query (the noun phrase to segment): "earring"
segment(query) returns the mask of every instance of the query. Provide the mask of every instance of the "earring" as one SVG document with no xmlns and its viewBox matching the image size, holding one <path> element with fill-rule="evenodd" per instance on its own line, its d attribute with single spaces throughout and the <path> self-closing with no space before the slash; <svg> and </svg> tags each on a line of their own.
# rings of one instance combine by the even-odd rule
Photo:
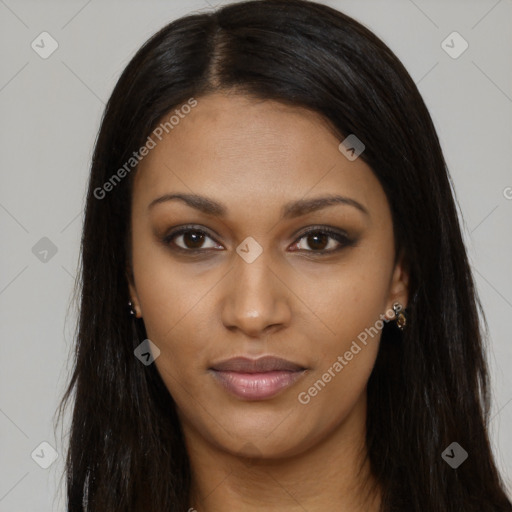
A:
<svg viewBox="0 0 512 512">
<path fill-rule="evenodd" d="M 129 312 L 130 316 L 134 317 L 135 319 L 136 315 L 136 312 L 133 307 L 133 305 L 131 301 L 129 301 L 128 304 Z"/>
<path fill-rule="evenodd" d="M 402 331 L 403 331 L 407 323 L 407 321 L 402 305 L 398 302 L 397 302 L 393 304 L 393 309 L 395 313 L 395 321 L 398 328 Z"/>
</svg>

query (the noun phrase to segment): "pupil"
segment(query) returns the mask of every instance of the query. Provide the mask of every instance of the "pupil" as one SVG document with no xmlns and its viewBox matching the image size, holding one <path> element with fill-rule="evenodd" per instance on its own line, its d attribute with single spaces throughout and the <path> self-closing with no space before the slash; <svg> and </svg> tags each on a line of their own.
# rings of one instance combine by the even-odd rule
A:
<svg viewBox="0 0 512 512">
<path fill-rule="evenodd" d="M 328 236 L 325 234 L 317 234 L 313 235 L 309 235 L 308 238 L 308 244 L 311 248 L 321 250 L 323 250 L 327 244 Z M 320 240 L 320 248 L 318 245 L 318 240 Z M 314 240 L 312 244 L 311 240 Z"/>
<path fill-rule="evenodd" d="M 189 248 L 199 248 L 202 244 L 204 236 L 203 234 L 196 232 L 188 232 L 183 235 L 184 237 L 184 241 L 185 245 Z"/>
</svg>

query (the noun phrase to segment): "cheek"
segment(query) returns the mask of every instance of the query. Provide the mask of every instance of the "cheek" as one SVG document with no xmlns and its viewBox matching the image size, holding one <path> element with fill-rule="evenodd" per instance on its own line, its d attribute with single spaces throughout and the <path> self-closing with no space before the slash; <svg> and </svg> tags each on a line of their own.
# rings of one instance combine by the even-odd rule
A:
<svg viewBox="0 0 512 512">
<path fill-rule="evenodd" d="M 348 412 L 364 390 L 377 356 L 389 290 L 389 280 L 392 262 L 392 251 L 387 251 L 360 251 L 357 258 L 351 258 L 345 265 L 338 267 L 336 272 L 330 271 L 329 276 L 319 278 L 317 287 L 303 290 L 311 301 L 311 309 L 317 313 L 310 318 L 311 325 L 305 321 L 303 326 L 308 338 L 314 341 L 314 369 L 298 392 L 303 394 L 299 402 L 312 411 L 322 409 L 325 422 L 334 421 Z M 335 402 L 338 407 L 331 407 Z"/>
<path fill-rule="evenodd" d="M 138 298 L 141 304 L 142 314 L 147 336 L 161 350 L 156 362 L 157 367 L 168 373 L 172 383 L 172 376 L 184 373 L 191 362 L 198 362 L 197 352 L 198 348 L 194 342 L 198 338 L 196 333 L 200 330 L 201 314 L 209 289 L 215 284 L 206 272 L 203 277 L 199 276 L 195 265 L 176 264 L 165 249 L 156 246 L 154 241 L 141 234 L 139 239 L 140 243 L 133 245 L 133 259 L 134 275 Z"/>
<path fill-rule="evenodd" d="M 192 396 L 201 398 L 205 391 L 198 388 L 203 381 L 199 377 L 205 374 L 204 363 L 208 346 L 208 330 L 206 326 L 206 313 L 204 309 L 208 301 L 207 294 L 212 285 L 202 284 L 178 271 L 169 263 L 159 271 L 157 266 L 153 267 L 155 279 L 149 278 L 144 283 L 141 272 L 140 301 L 144 305 L 143 316 L 148 338 L 160 348 L 160 356 L 154 361 L 157 369 L 169 392 L 180 407 L 187 408 Z"/>
<path fill-rule="evenodd" d="M 323 331 L 329 334 L 322 345 L 326 353 L 338 352 L 348 350 L 352 341 L 357 339 L 363 333 L 375 326 L 381 324 L 381 316 L 385 313 L 389 290 L 389 280 L 391 273 L 391 264 L 389 255 L 377 256 L 369 251 L 360 251 L 356 257 L 352 258 L 343 265 L 329 271 L 329 275 L 318 276 L 315 287 L 303 291 L 317 317 L 316 322 L 319 326 L 323 324 Z M 364 338 L 364 333 L 360 338 Z"/>
<path fill-rule="evenodd" d="M 171 255 L 170 251 L 164 245 L 160 245 L 149 233 L 150 229 L 141 225 L 136 225 L 134 229 L 133 260 L 134 275 L 136 287 L 148 336 L 164 341 L 173 335 L 188 315 L 194 315 L 195 306 L 200 303 L 214 283 L 201 264 L 177 262 Z"/>
</svg>

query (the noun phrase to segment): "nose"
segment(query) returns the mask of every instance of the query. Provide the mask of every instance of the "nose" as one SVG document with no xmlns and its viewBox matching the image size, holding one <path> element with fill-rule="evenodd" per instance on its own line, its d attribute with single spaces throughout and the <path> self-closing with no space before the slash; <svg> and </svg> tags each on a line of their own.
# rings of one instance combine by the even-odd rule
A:
<svg viewBox="0 0 512 512">
<path fill-rule="evenodd" d="M 232 331 L 242 331 L 246 336 L 255 338 L 267 335 L 271 332 L 281 329 L 289 325 L 291 317 L 290 298 L 293 294 L 286 284 L 285 275 L 271 267 L 264 251 L 254 262 L 248 263 L 241 258 L 237 258 L 234 264 L 235 268 L 230 272 L 224 284 L 224 297 L 222 309 L 222 321 L 226 328 Z"/>
</svg>

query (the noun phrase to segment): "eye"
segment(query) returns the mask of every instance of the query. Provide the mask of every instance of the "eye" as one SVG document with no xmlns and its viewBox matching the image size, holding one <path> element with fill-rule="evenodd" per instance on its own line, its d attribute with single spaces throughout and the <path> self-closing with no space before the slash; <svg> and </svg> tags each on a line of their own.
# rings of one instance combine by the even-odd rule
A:
<svg viewBox="0 0 512 512">
<path fill-rule="evenodd" d="M 354 245 L 357 241 L 350 238 L 343 232 L 339 232 L 330 228 L 318 226 L 302 233 L 292 247 L 292 251 L 298 250 L 319 255 L 337 252 L 345 247 Z M 163 243 L 178 251 L 189 253 L 199 253 L 203 252 L 207 249 L 222 250 L 222 246 L 217 244 L 207 232 L 194 226 L 183 226 L 173 231 L 163 238 Z M 210 245 L 205 245 L 206 240 L 210 240 Z M 306 249 L 307 245 L 311 249 Z"/>
<path fill-rule="evenodd" d="M 345 234 L 326 227 L 315 227 L 303 233 L 293 247 L 302 250 L 320 255 L 324 254 L 337 252 L 345 247 L 350 246 L 355 244 L 355 240 L 351 239 Z M 311 249 L 304 248 L 308 245 Z M 301 242 L 303 240 L 306 242 Z"/>
<path fill-rule="evenodd" d="M 173 245 L 179 250 L 186 252 L 202 251 L 204 249 L 217 249 L 222 246 L 216 245 L 212 238 L 204 231 L 193 226 L 184 226 L 167 235 L 163 240 L 164 243 L 168 245 Z M 214 243 L 208 247 L 204 245 L 206 239 L 210 239 Z"/>
</svg>

